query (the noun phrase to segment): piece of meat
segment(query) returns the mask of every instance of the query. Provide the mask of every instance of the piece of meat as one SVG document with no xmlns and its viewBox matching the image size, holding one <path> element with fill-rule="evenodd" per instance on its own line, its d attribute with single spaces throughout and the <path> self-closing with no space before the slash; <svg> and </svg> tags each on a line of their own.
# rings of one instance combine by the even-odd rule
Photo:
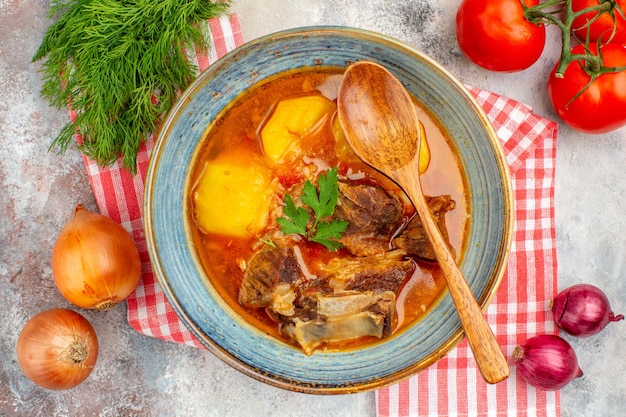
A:
<svg viewBox="0 0 626 417">
<path fill-rule="evenodd" d="M 391 332 L 395 315 L 396 294 L 390 291 L 382 292 L 356 292 L 352 291 L 330 295 L 324 295 L 318 294 L 316 298 L 317 304 L 317 317 L 307 320 L 296 318 L 290 320 L 282 329 L 283 333 L 302 347 L 305 354 L 310 355 L 322 344 L 354 340 L 362 337 L 371 336 L 379 338 L 388 336 Z"/>
<path fill-rule="evenodd" d="M 414 266 L 411 260 L 404 259 L 404 253 L 398 250 L 367 257 L 338 257 L 320 266 L 320 271 L 315 277 L 304 273 L 299 262 L 296 249 L 276 247 L 265 245 L 249 260 L 239 292 L 240 303 L 249 307 L 265 308 L 270 316 L 279 321 L 281 331 L 288 339 L 301 347 L 306 354 L 310 355 L 322 344 L 352 340 L 367 336 L 382 338 L 391 333 L 395 316 L 395 292 L 413 271 Z"/>
<path fill-rule="evenodd" d="M 376 255 L 364 257 L 334 258 L 329 262 L 320 266 L 320 275 L 324 276 L 330 286 L 335 292 L 348 290 L 365 291 L 391 291 L 396 292 L 405 280 L 413 273 L 415 266 L 411 260 L 405 258 L 405 251 L 395 250 Z"/>
<path fill-rule="evenodd" d="M 311 355 L 320 345 L 356 339 L 367 336 L 380 338 L 390 334 L 395 316 L 395 290 L 412 270 L 412 263 L 402 259 L 402 252 L 396 251 L 370 257 L 336 258 L 324 266 L 323 272 L 314 278 L 303 273 L 294 248 L 282 248 L 265 245 L 252 257 L 244 274 L 239 296 L 242 304 L 251 307 L 266 308 L 269 314 L 281 323 L 281 332 L 289 339 L 300 346 L 306 354 Z"/>
<path fill-rule="evenodd" d="M 400 234 L 392 241 L 395 247 L 404 251 L 408 254 L 429 261 L 436 261 L 435 252 L 426 234 L 420 217 L 416 214 Z M 449 244 L 447 230 L 445 223 L 445 214 L 454 209 L 456 204 L 449 194 L 435 197 L 427 197 L 426 200 L 436 223 L 445 241 Z"/>
<path fill-rule="evenodd" d="M 381 253 L 389 250 L 392 235 L 400 225 L 402 213 L 402 204 L 397 196 L 391 195 L 380 186 L 339 182 L 339 195 L 334 217 L 338 219 L 348 221 L 348 227 L 339 240 L 352 254 L 359 256 L 366 256 Z"/>
<path fill-rule="evenodd" d="M 251 307 L 267 307 L 273 303 L 281 303 L 280 299 L 289 298 L 287 288 L 295 288 L 299 282 L 304 278 L 293 248 L 281 248 L 268 245 L 264 245 L 260 250 L 255 253 L 248 263 L 239 292 L 239 300 L 241 304 Z"/>
<path fill-rule="evenodd" d="M 406 253 L 429 259 L 432 250 L 417 215 L 394 241 L 398 249 L 390 250 L 390 241 L 402 222 L 402 206 L 397 196 L 390 196 L 382 187 L 360 184 L 339 183 L 340 195 L 334 218 L 350 221 L 350 227 L 340 240 L 353 255 L 342 255 L 315 266 L 315 276 L 310 271 L 294 241 L 272 239 L 278 246 L 262 245 L 247 263 L 239 295 L 240 303 L 248 307 L 265 308 L 270 317 L 276 320 L 283 335 L 309 355 L 328 344 L 368 337 L 382 338 L 391 334 L 394 324 L 396 295 L 403 284 L 414 272 L 415 263 Z M 444 214 L 455 206 L 449 195 L 427 199 L 445 236 Z"/>
</svg>

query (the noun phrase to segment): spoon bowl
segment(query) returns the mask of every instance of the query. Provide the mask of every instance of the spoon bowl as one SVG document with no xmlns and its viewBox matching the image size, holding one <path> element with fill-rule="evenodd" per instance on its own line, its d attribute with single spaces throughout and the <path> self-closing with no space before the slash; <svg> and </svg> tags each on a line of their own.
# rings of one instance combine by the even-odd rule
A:
<svg viewBox="0 0 626 417">
<path fill-rule="evenodd" d="M 415 156 L 419 155 L 420 135 L 417 122 L 417 116 L 410 97 L 400 82 L 381 66 L 372 62 L 361 61 L 349 67 L 344 76 L 338 98 L 339 116 L 343 129 L 348 133 L 347 138 L 351 147 L 360 158 L 376 168 L 397 169 L 412 163 Z M 390 119 L 381 115 L 394 115 Z"/>
<path fill-rule="evenodd" d="M 366 163 L 394 180 L 405 192 L 418 212 L 444 275 L 471 349 L 483 378 L 489 383 L 496 383 L 509 377 L 509 368 L 505 357 L 475 298 L 454 259 L 432 216 L 423 194 L 419 178 L 419 155 L 421 138 L 418 117 L 411 97 L 399 80 L 384 67 L 373 62 L 361 61 L 348 66 L 340 85 L 337 101 L 339 119 L 347 140 L 354 152 Z"/>
</svg>

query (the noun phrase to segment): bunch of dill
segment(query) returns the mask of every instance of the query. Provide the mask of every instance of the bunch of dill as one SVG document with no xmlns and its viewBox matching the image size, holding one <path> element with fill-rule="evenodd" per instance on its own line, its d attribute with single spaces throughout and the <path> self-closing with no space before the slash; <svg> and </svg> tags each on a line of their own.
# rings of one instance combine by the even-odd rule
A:
<svg viewBox="0 0 626 417">
<path fill-rule="evenodd" d="M 196 47 L 206 50 L 209 45 L 198 23 L 226 12 L 230 1 L 188 0 L 71 0 L 53 2 L 50 9 L 50 17 L 58 19 L 47 29 L 42 42 L 34 56 L 33 61 L 48 57 L 43 65 L 43 79 L 42 96 L 56 107 L 70 106 L 78 113 L 75 122 L 66 124 L 49 147 L 62 153 L 75 143 L 74 133 L 82 135 L 81 151 L 102 166 L 109 166 L 122 156 L 122 166 L 136 174 L 136 159 L 139 148 L 149 135 L 157 130 L 159 123 L 181 93 L 195 77 L 197 69 L 187 59 L 184 49 Z"/>
</svg>

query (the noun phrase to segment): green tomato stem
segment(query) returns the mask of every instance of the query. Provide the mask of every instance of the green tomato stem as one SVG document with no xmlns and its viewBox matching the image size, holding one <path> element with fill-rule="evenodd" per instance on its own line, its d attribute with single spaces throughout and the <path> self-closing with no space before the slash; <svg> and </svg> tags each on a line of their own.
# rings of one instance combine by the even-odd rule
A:
<svg viewBox="0 0 626 417">
<path fill-rule="evenodd" d="M 560 58 L 555 71 L 556 78 L 563 78 L 565 71 L 572 62 L 583 61 L 585 72 L 594 80 L 601 74 L 624 71 L 626 66 L 616 67 L 606 67 L 603 62 L 600 45 L 598 45 L 598 55 L 591 53 L 589 38 L 584 42 L 585 52 L 581 54 L 573 54 L 571 45 L 574 20 L 588 13 L 594 13 L 594 17 L 603 13 L 609 13 L 613 14 L 616 9 L 621 16 L 623 12 L 614 0 L 604 0 L 600 3 L 574 12 L 572 8 L 572 0 L 548 0 L 535 6 L 526 6 L 524 0 L 520 0 L 524 11 L 525 18 L 530 22 L 536 24 L 555 25 L 560 29 L 562 42 Z M 593 22 L 597 17 L 588 23 Z"/>
</svg>

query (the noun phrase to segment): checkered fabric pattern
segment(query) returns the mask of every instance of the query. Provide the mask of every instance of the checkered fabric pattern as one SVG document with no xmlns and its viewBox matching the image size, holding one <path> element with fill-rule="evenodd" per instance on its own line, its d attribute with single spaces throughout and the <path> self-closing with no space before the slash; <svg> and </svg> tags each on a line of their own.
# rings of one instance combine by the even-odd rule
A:
<svg viewBox="0 0 626 417">
<path fill-rule="evenodd" d="M 511 171 L 516 200 L 515 235 L 507 272 L 496 296 L 487 311 L 487 318 L 508 357 L 517 344 L 536 334 L 556 332 L 546 304 L 557 293 L 554 212 L 554 170 L 557 127 L 555 123 L 534 115 L 526 105 L 474 87 L 468 86 L 492 122 L 502 143 Z M 559 416 L 559 393 L 536 391 L 515 377 L 515 369 L 507 381 L 494 385 L 487 385 L 482 380 L 465 341 L 427 370 L 412 378 L 376 392 L 378 416 Z M 101 213 L 119 222 L 130 232 L 138 247 L 142 261 L 142 278 L 136 290 L 127 300 L 129 325 L 137 331 L 149 336 L 202 348 L 201 344 L 181 322 L 168 302 L 153 273 L 148 255 L 142 221 L 144 182 L 154 138 L 150 137 L 138 155 L 138 175 L 132 176 L 118 164 L 103 169 L 88 158 L 84 160 L 97 202 Z M 206 54 L 199 51 L 188 51 L 190 60 L 202 71 L 217 59 L 244 42 L 236 15 L 206 21 L 205 31 L 210 37 L 210 51 Z M 70 118 L 77 116 L 70 108 Z"/>
<path fill-rule="evenodd" d="M 557 126 L 554 122 L 539 117 L 525 104 L 473 87 L 467 86 L 491 121 L 502 143 L 510 169 L 515 197 L 515 232 L 507 270 L 495 298 L 487 309 L 486 316 L 505 354 L 510 357 L 515 346 L 538 334 L 557 332 L 548 305 L 557 292 L 556 235 L 554 217 L 554 184 Z M 513 366 L 510 378 L 492 386 L 482 380 L 467 342 L 463 341 L 443 359 L 416 376 L 376 392 L 378 417 L 437 416 L 463 417 L 512 416 L 555 417 L 560 415 L 559 391 L 539 391 L 520 381 Z"/>
</svg>

